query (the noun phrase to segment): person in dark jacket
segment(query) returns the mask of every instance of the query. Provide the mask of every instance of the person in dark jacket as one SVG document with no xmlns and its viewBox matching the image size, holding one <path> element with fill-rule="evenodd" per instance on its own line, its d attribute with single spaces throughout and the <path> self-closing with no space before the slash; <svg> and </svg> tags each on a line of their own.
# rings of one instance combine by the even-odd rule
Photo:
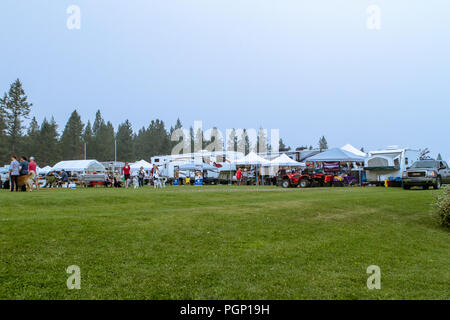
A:
<svg viewBox="0 0 450 320">
<path fill-rule="evenodd" d="M 60 186 L 65 183 L 68 183 L 69 182 L 69 178 L 67 172 L 63 169 L 62 171 L 61 169 L 60 180 Z"/>
<path fill-rule="evenodd" d="M 20 159 L 20 164 L 19 162 L 20 168 L 20 175 L 27 175 L 28 173 L 28 169 L 29 165 L 26 157 L 22 156 Z"/>
<path fill-rule="evenodd" d="M 26 157 L 24 156 L 23 155 L 20 159 L 19 166 L 20 164 L 20 176 L 24 175 L 28 175 L 28 170 L 29 164 Z M 21 187 L 21 191 L 26 191 L 26 186 L 25 184 Z"/>
</svg>

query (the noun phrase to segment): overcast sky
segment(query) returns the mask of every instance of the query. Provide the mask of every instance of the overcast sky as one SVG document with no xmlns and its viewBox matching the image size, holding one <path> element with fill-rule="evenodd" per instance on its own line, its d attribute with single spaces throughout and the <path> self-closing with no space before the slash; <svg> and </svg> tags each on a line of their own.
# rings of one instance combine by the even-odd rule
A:
<svg viewBox="0 0 450 320">
<path fill-rule="evenodd" d="M 158 117 L 171 127 L 178 116 L 187 128 L 196 120 L 202 120 L 205 129 L 214 126 L 224 130 L 228 128 L 278 128 L 285 142 L 292 147 L 307 144 L 316 146 L 320 136 L 325 135 L 331 147 L 350 143 L 367 151 L 393 145 L 416 148 L 429 147 L 434 155 L 439 152 L 448 160 L 450 153 L 450 2 L 442 0 L 226 0 L 94 0 L 0 0 L 0 93 L 7 91 L 11 82 L 20 77 L 30 100 L 34 105 L 32 114 L 39 120 L 53 115 L 61 128 L 76 107 L 85 122 L 93 119 L 97 108 L 116 126 L 127 118 L 132 121 L 134 131 Z M 81 10 L 81 29 L 67 29 L 67 7 L 77 5 Z M 368 29 L 367 24 L 369 5 L 377 5 L 381 11 L 380 30 Z"/>
</svg>

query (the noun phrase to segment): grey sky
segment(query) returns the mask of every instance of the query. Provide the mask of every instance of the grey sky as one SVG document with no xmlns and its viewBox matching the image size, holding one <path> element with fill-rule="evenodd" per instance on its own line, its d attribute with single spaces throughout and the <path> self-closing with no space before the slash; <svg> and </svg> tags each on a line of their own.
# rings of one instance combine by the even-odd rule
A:
<svg viewBox="0 0 450 320">
<path fill-rule="evenodd" d="M 80 0 L 61 1 L 1 0 L 0 5 L 0 91 L 4 93 L 15 78 L 20 78 L 34 107 L 33 114 L 39 120 L 54 115 L 61 128 L 76 107 L 85 122 L 93 117 L 98 108 L 116 126 L 127 118 L 132 122 L 135 130 L 156 118 L 163 119 L 169 127 L 179 117 L 185 126 L 193 125 L 193 120 L 202 120 L 205 128 L 279 128 L 281 136 L 291 146 L 316 145 L 320 136 L 325 134 L 330 146 L 341 146 L 347 143 L 370 150 L 395 145 L 417 148 L 429 147 L 434 155 L 439 151 L 447 160 L 450 156 L 450 80 L 450 2 L 434 0 L 425 1 L 345 0 L 311 1 L 289 0 L 250 0 L 242 1 L 204 0 L 124 1 Z M 69 30 L 66 25 L 68 5 L 79 5 L 81 12 L 81 30 Z M 381 30 L 371 30 L 366 27 L 368 5 L 377 5 L 381 10 Z"/>
</svg>

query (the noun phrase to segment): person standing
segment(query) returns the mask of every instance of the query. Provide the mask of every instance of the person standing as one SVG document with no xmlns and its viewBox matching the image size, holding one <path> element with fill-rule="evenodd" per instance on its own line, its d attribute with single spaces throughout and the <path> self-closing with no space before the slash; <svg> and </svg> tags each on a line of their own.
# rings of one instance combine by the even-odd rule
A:
<svg viewBox="0 0 450 320">
<path fill-rule="evenodd" d="M 145 171 L 143 167 L 141 167 L 139 173 L 138 172 L 139 187 L 143 187 L 144 185 Z"/>
<path fill-rule="evenodd" d="M 28 166 L 29 173 L 30 172 L 34 172 L 34 176 L 33 181 L 34 181 L 36 190 L 39 190 L 39 181 L 37 173 L 37 165 L 35 161 L 35 158 L 31 156 L 29 159 L 30 159 Z"/>
<path fill-rule="evenodd" d="M 129 162 L 125 162 L 125 166 L 122 168 L 124 176 L 125 182 L 125 187 L 128 188 L 129 181 L 130 177 L 130 173 L 131 169 L 128 163 Z"/>
<path fill-rule="evenodd" d="M 27 175 L 28 175 L 29 169 L 29 164 L 26 157 L 24 156 L 23 155 L 20 159 L 20 176 Z M 21 191 L 26 191 L 26 189 L 27 187 L 25 183 L 21 188 Z M 31 189 L 30 190 L 31 192 Z"/>
<path fill-rule="evenodd" d="M 69 181 L 68 175 L 66 171 L 63 169 L 61 170 L 60 183 L 61 188 L 63 184 L 67 183 L 67 187 L 68 187 Z"/>
<path fill-rule="evenodd" d="M 236 177 L 238 185 L 241 185 L 242 173 L 242 171 L 239 167 L 236 172 Z"/>
<path fill-rule="evenodd" d="M 248 175 L 247 168 L 244 168 L 243 177 L 244 186 L 245 185 L 247 185 L 248 177 Z"/>
<path fill-rule="evenodd" d="M 154 165 L 151 171 L 153 179 L 154 187 L 154 188 L 158 188 L 160 187 L 159 174 L 159 170 L 157 166 L 155 165 Z"/>
<path fill-rule="evenodd" d="M 15 191 L 18 192 L 18 178 L 20 174 L 20 165 L 18 161 L 17 162 L 17 157 L 14 155 L 12 155 L 11 157 L 10 170 L 9 168 L 10 178 L 10 187 L 11 192 Z"/>
</svg>

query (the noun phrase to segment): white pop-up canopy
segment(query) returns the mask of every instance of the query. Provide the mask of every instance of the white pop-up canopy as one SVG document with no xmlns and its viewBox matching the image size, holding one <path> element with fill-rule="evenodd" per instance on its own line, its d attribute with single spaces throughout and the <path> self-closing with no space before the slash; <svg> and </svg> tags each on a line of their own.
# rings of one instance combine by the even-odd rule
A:
<svg viewBox="0 0 450 320">
<path fill-rule="evenodd" d="M 306 166 L 305 163 L 298 162 L 292 159 L 288 156 L 285 154 L 283 154 L 278 157 L 272 160 L 268 163 L 267 163 L 262 166 L 274 166 L 297 167 L 304 167 Z"/>
<path fill-rule="evenodd" d="M 73 160 L 69 161 L 62 161 L 54 165 L 51 170 L 54 171 L 59 171 L 63 169 L 66 171 L 75 172 L 88 172 L 86 171 L 93 172 L 102 172 L 106 170 L 104 166 L 99 162 L 96 160 Z"/>
<path fill-rule="evenodd" d="M 47 166 L 43 167 L 45 168 L 39 168 L 38 166 L 37 171 L 37 173 L 40 174 L 46 174 L 50 172 L 52 168 L 53 167 Z"/>
<path fill-rule="evenodd" d="M 359 150 L 350 144 L 346 144 L 345 146 L 341 147 L 341 149 L 352 153 L 362 157 L 367 157 L 367 155 L 366 153 Z"/>
<path fill-rule="evenodd" d="M 134 163 L 130 165 L 130 168 L 132 172 L 139 171 L 141 167 L 143 167 L 145 171 L 151 170 L 153 168 L 152 164 L 144 160 L 140 160 L 140 161 Z"/>
<path fill-rule="evenodd" d="M 269 161 L 259 156 L 255 153 L 254 152 L 250 152 L 250 153 L 243 157 L 232 162 L 233 164 L 238 165 L 262 165 L 268 163 L 269 163 Z"/>
</svg>

